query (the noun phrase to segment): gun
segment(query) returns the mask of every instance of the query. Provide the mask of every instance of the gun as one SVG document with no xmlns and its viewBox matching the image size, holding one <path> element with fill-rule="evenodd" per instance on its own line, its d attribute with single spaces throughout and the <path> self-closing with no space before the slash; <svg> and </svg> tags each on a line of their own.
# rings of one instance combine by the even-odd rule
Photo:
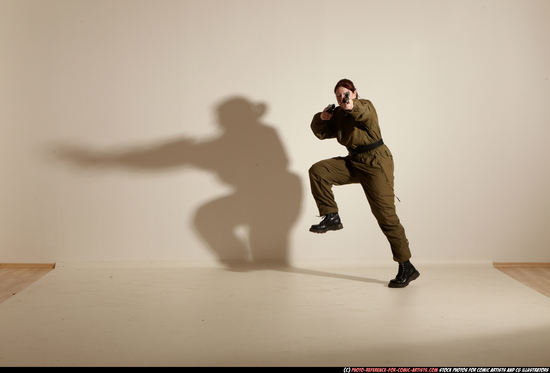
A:
<svg viewBox="0 0 550 373">
<path fill-rule="evenodd" d="M 350 93 L 349 91 L 344 94 L 343 102 L 346 104 L 348 104 L 350 100 L 349 95 L 350 97 Z"/>
<path fill-rule="evenodd" d="M 336 106 L 335 104 L 331 104 L 327 107 L 326 111 L 327 113 L 331 113 L 335 110 Z"/>
<path fill-rule="evenodd" d="M 350 100 L 350 92 L 347 92 L 344 94 L 343 103 L 348 104 Z M 335 104 L 329 104 L 326 110 L 327 113 L 331 113 L 335 110 L 336 106 Z"/>
</svg>

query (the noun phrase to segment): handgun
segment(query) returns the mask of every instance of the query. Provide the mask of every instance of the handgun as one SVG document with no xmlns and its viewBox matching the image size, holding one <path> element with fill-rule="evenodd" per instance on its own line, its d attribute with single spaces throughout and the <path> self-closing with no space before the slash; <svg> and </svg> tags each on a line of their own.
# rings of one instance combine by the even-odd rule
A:
<svg viewBox="0 0 550 373">
<path fill-rule="evenodd" d="M 350 100 L 350 93 L 349 91 L 344 94 L 343 102 L 346 104 L 348 104 Z"/>
<path fill-rule="evenodd" d="M 331 113 L 335 110 L 336 106 L 335 104 L 332 104 L 328 105 L 328 106 L 326 110 L 327 113 Z"/>
</svg>

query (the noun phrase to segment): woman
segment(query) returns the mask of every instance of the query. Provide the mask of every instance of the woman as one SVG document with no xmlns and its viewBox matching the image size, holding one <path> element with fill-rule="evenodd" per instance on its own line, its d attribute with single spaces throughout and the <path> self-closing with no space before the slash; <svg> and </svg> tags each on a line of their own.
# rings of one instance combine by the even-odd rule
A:
<svg viewBox="0 0 550 373">
<path fill-rule="evenodd" d="M 407 238 L 397 215 L 394 202 L 393 175 L 394 168 L 392 155 L 388 147 L 383 142 L 375 108 L 369 100 L 359 99 L 357 91 L 352 81 L 347 79 L 342 79 L 336 84 L 334 91 L 339 106 L 332 110 L 330 106 L 314 116 L 311 125 L 313 132 L 319 139 L 336 138 L 338 142 L 346 147 L 349 153 L 347 157 L 338 157 L 321 161 L 313 165 L 309 171 L 311 190 L 323 220 L 318 224 L 311 226 L 310 231 L 318 233 L 324 233 L 330 230 L 338 230 L 343 228 L 331 186 L 355 183 L 361 183 L 372 211 L 390 244 L 394 261 L 399 263 L 398 275 L 388 283 L 389 287 L 404 287 L 420 275 L 409 260 L 411 255 Z"/>
</svg>

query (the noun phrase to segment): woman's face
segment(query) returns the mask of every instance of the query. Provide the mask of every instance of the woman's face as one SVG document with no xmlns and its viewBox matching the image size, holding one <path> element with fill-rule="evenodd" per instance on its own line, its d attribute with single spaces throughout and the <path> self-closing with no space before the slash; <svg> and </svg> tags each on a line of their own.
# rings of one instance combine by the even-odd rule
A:
<svg viewBox="0 0 550 373">
<path fill-rule="evenodd" d="M 349 89 L 340 86 L 336 89 L 335 94 L 338 103 L 341 107 L 345 107 L 346 105 L 344 102 L 344 98 L 346 93 L 349 93 L 349 96 L 350 100 L 353 99 L 357 98 L 357 92 L 355 91 L 350 91 Z"/>
</svg>

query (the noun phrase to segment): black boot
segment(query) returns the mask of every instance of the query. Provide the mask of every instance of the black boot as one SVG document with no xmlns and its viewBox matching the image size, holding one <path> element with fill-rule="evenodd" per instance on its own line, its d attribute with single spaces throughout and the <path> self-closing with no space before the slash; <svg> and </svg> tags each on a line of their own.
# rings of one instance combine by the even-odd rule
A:
<svg viewBox="0 0 550 373">
<path fill-rule="evenodd" d="M 330 213 L 325 215 L 323 220 L 318 224 L 311 226 L 310 231 L 317 233 L 324 233 L 330 230 L 339 230 L 343 228 L 340 218 L 338 213 Z"/>
<path fill-rule="evenodd" d="M 400 262 L 397 276 L 389 282 L 388 286 L 392 288 L 399 288 L 406 287 L 409 283 L 409 282 L 414 280 L 419 277 L 420 274 L 412 264 L 409 260 L 405 262 Z"/>
</svg>

